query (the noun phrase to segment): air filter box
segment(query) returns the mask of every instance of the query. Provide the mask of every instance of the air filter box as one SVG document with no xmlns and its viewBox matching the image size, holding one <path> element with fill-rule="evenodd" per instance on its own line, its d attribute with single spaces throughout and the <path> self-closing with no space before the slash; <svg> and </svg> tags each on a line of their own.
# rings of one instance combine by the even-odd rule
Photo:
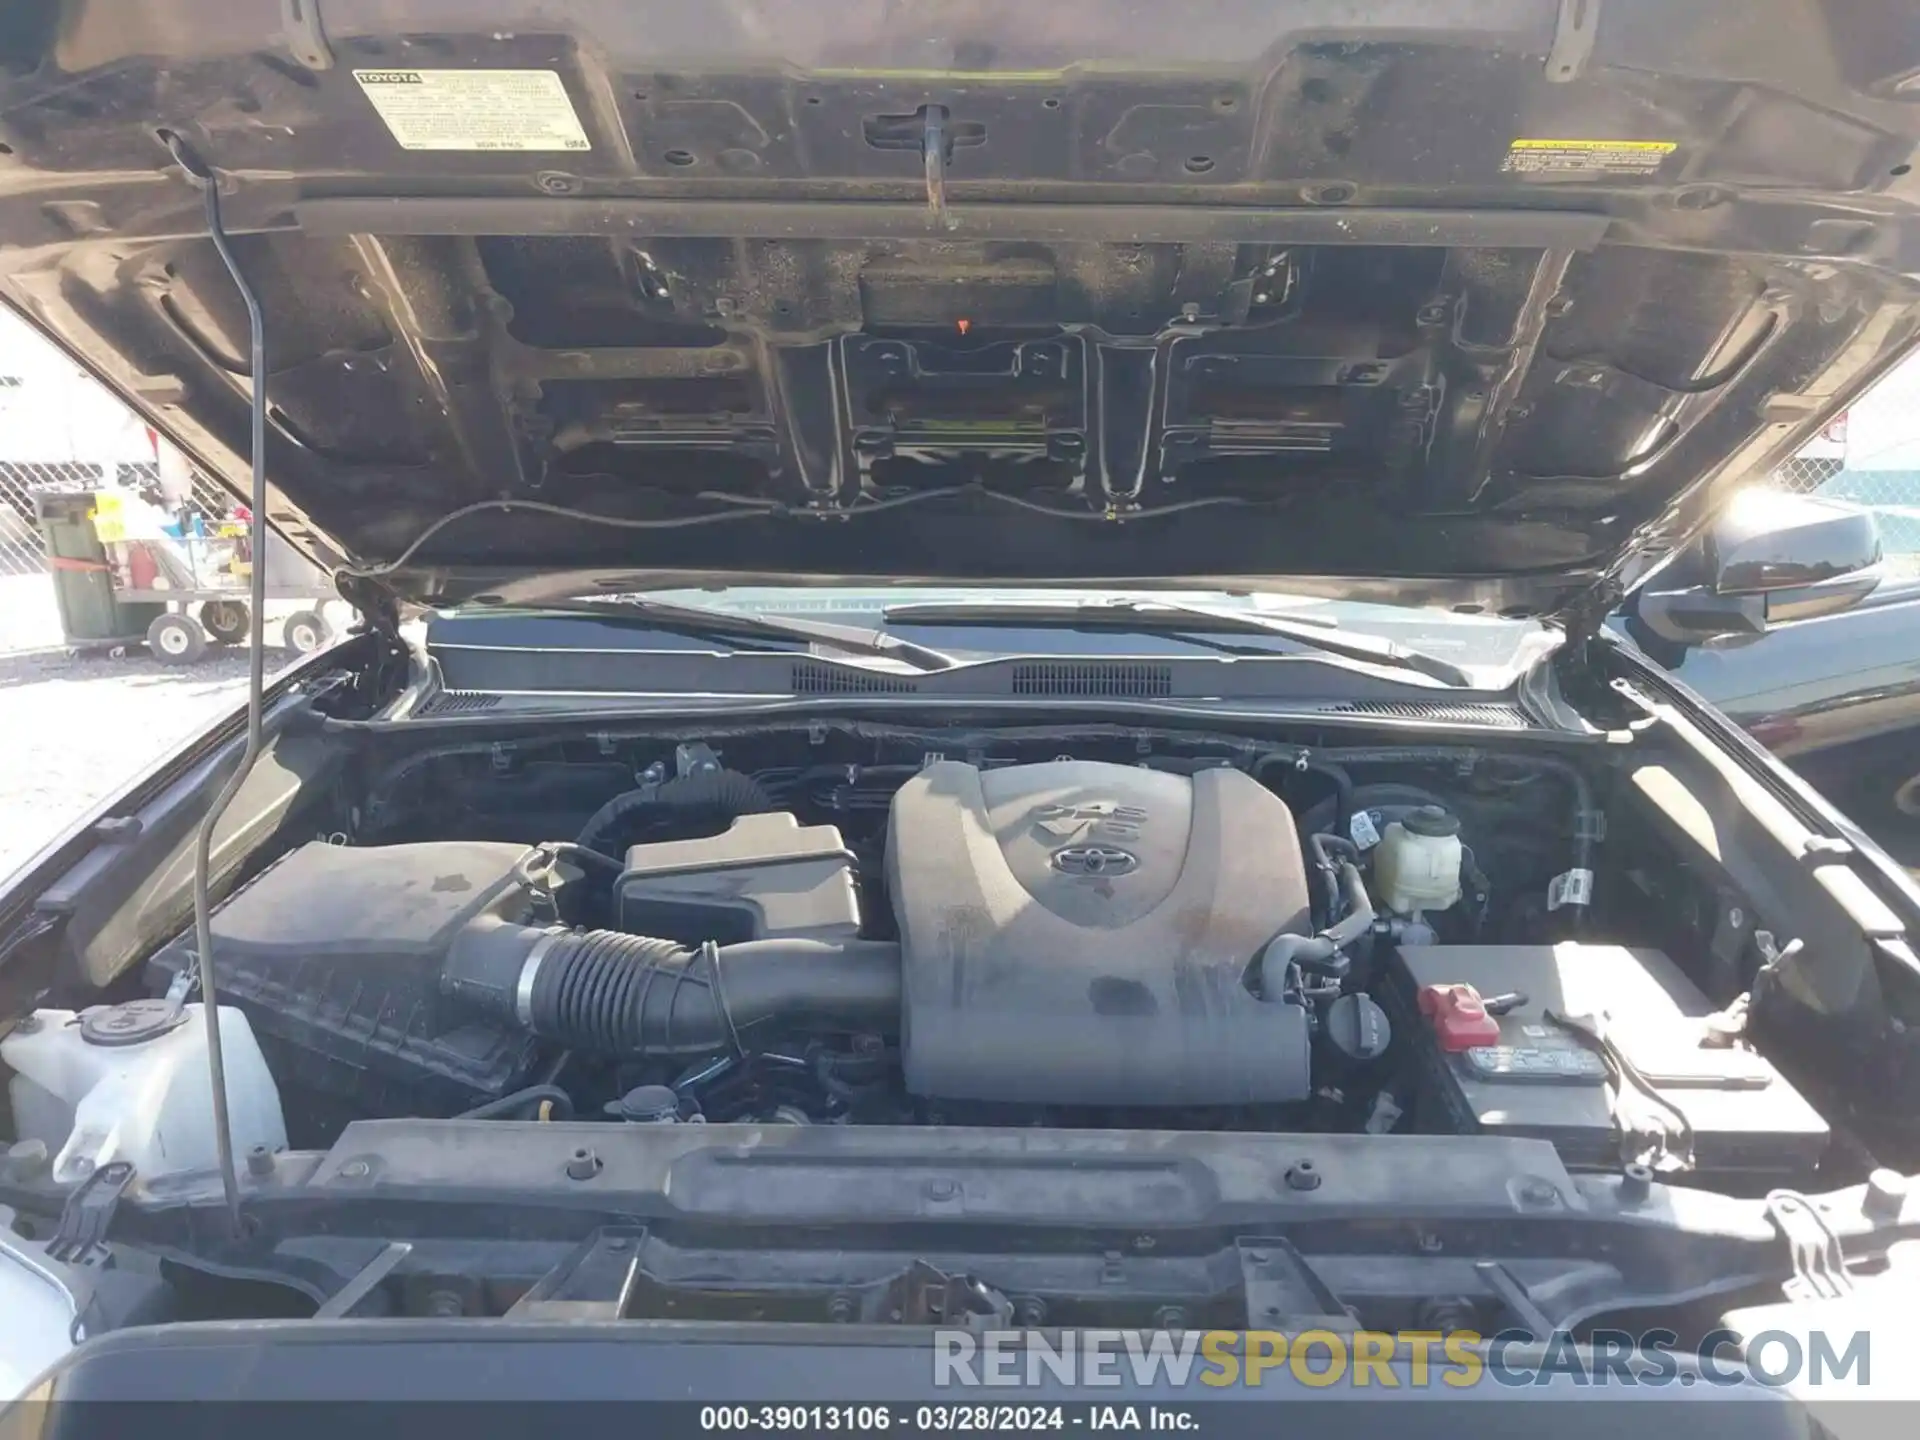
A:
<svg viewBox="0 0 1920 1440">
<path fill-rule="evenodd" d="M 1399 949 L 1390 968 L 1389 991 L 1396 1036 L 1407 1036 L 1420 1053 L 1422 1127 L 1550 1140 L 1570 1166 L 1617 1168 L 1622 1160 L 1607 1063 L 1591 1042 L 1547 1017 L 1600 1017 L 1607 1038 L 1689 1123 L 1697 1170 L 1789 1179 L 1806 1174 L 1820 1159 L 1830 1135 L 1826 1122 L 1767 1060 L 1746 1049 L 1704 1047 L 1705 1019 L 1715 1009 L 1663 953 L 1601 944 L 1568 943 L 1542 946 L 1416 946 Z M 1469 1045 L 1445 1003 L 1422 1015 L 1418 995 L 1424 987 L 1470 985 L 1484 999 L 1525 997 L 1496 1017 L 1498 1039 Z M 1436 1122 L 1424 1108 L 1437 1099 L 1443 1112 Z"/>
<path fill-rule="evenodd" d="M 443 842 L 363 848 L 313 842 L 287 853 L 216 908 L 211 925 L 219 999 L 244 1010 L 281 1087 L 303 1087 L 340 1098 L 360 1113 L 452 1114 L 524 1086 L 536 1062 L 538 1042 L 522 1031 L 499 1028 L 439 994 L 439 968 L 456 934 L 474 918 L 491 912 L 516 923 L 532 920 L 532 901 L 512 872 L 528 848 L 517 844 Z M 191 930 L 158 953 L 149 964 L 148 981 L 158 991 L 195 963 Z"/>
</svg>

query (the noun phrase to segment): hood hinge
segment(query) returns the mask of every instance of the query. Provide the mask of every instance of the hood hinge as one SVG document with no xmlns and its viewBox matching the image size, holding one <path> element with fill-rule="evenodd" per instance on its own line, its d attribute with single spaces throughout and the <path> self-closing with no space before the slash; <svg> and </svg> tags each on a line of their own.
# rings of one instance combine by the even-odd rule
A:
<svg viewBox="0 0 1920 1440">
<path fill-rule="evenodd" d="M 1608 578 L 1582 593 L 1575 601 L 1553 618 L 1559 622 L 1567 638 L 1569 649 L 1580 647 L 1597 635 L 1607 619 L 1620 605 L 1625 593 L 1617 580 Z"/>
<path fill-rule="evenodd" d="M 394 592 L 370 578 L 342 570 L 334 575 L 335 590 L 345 602 L 353 606 L 367 629 L 393 643 L 399 644 L 400 616 L 399 601 Z"/>
</svg>

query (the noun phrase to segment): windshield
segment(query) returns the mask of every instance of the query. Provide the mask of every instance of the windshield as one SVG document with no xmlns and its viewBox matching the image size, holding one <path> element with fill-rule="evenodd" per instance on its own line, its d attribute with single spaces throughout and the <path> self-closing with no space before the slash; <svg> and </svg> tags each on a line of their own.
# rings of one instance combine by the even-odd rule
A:
<svg viewBox="0 0 1920 1440">
<path fill-rule="evenodd" d="M 1218 655 L 1225 644 L 1237 653 L 1289 653 L 1316 642 L 1374 640 L 1458 667 L 1475 689 L 1502 689 L 1559 643 L 1560 632 L 1539 622 L 1428 608 L 1244 591 L 973 587 L 738 587 L 672 589 L 544 601 L 531 609 L 607 608 L 610 602 L 659 602 L 725 616 L 816 622 L 869 631 L 932 647 L 961 663 L 1010 655 L 1113 656 Z M 1246 628 L 1209 624 L 1209 616 L 1250 621 Z M 1264 634 L 1257 626 L 1276 621 L 1276 633 Z M 454 614 L 481 614 L 468 606 Z"/>
</svg>

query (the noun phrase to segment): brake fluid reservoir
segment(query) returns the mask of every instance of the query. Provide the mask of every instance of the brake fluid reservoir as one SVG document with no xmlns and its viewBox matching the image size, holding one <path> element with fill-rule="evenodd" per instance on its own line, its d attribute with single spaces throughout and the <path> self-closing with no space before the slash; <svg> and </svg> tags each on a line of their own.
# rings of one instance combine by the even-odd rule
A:
<svg viewBox="0 0 1920 1440">
<path fill-rule="evenodd" d="M 164 1000 L 143 1000 L 86 1011 L 40 1010 L 0 1041 L 0 1061 L 15 1072 L 9 1090 L 19 1139 L 39 1139 L 56 1153 L 51 1172 L 55 1183 L 75 1183 L 114 1160 L 131 1162 L 140 1178 L 216 1165 L 218 1153 L 201 1005 L 175 1008 Z M 240 1156 L 256 1145 L 284 1150 L 287 1140 L 278 1091 L 244 1013 L 224 1006 L 218 1010 L 234 1149 Z"/>
<path fill-rule="evenodd" d="M 1389 911 L 1401 915 L 1448 908 L 1459 900 L 1462 856 L 1458 819 L 1438 806 L 1423 806 L 1386 826 L 1381 842 L 1374 852 L 1374 898 Z"/>
</svg>

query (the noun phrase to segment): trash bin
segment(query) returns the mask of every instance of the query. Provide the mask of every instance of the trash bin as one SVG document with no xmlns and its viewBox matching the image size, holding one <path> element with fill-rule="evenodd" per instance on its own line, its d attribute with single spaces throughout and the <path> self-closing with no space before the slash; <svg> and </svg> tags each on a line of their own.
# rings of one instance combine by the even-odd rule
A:
<svg viewBox="0 0 1920 1440">
<path fill-rule="evenodd" d="M 149 625 L 167 609 L 163 604 L 125 604 L 118 600 L 106 551 L 95 530 L 91 517 L 98 499 L 92 492 L 43 492 L 36 495 L 36 513 L 65 637 L 71 645 L 144 641 Z"/>
</svg>

